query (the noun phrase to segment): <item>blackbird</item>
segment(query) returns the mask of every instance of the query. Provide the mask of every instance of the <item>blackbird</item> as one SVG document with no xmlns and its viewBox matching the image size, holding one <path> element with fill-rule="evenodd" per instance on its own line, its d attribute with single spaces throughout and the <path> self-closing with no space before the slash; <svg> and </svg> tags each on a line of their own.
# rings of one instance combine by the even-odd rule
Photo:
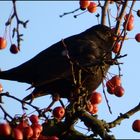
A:
<svg viewBox="0 0 140 140">
<path fill-rule="evenodd" d="M 112 59 L 112 54 L 113 34 L 112 30 L 108 27 L 104 25 L 99 24 L 92 27 L 81 33 L 67 38 L 62 40 L 46 49 L 28 61 L 16 67 L 9 70 L 0 72 L 0 79 L 12 80 L 20 82 L 24 82 L 32 85 L 30 87 L 35 89 L 31 93 L 22 100 L 28 100 L 33 99 L 37 97 L 46 95 L 50 94 L 52 95 L 59 94 L 63 98 L 68 98 L 72 95 L 74 96 L 73 92 L 75 87 L 74 80 L 74 74 L 77 75 L 75 68 L 82 69 L 81 78 L 82 86 L 86 88 L 89 94 L 99 86 L 103 80 L 110 66 L 106 61 Z"/>
</svg>

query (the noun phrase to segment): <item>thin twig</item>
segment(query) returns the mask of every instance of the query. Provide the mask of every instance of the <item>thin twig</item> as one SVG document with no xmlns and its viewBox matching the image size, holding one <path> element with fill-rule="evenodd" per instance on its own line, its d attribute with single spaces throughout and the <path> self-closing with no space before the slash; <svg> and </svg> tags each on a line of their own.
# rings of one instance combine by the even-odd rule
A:
<svg viewBox="0 0 140 140">
<path fill-rule="evenodd" d="M 16 27 L 13 28 L 13 33 L 12 37 L 16 36 L 15 35 L 16 32 L 17 38 L 17 46 L 20 51 L 20 43 L 23 39 L 22 38 L 23 34 L 20 34 L 19 27 L 20 29 L 20 25 L 22 25 L 25 29 L 27 25 L 27 24 L 29 21 L 30 20 L 26 20 L 25 22 L 19 19 L 16 6 L 16 0 L 12 0 L 13 5 L 13 9 L 11 15 L 10 13 L 10 18 L 9 16 L 7 23 L 6 21 L 5 26 L 9 26 L 10 24 L 10 27 L 14 18 L 16 19 Z"/>
<path fill-rule="evenodd" d="M 74 10 L 69 12 L 66 12 L 59 16 L 60 17 L 66 16 L 66 15 L 75 13 L 77 11 L 81 9 L 79 8 L 78 8 Z"/>
<path fill-rule="evenodd" d="M 14 96 L 10 95 L 7 91 L 6 93 L 1 93 L 0 96 L 5 96 L 13 99 L 16 100 L 22 104 L 26 104 L 32 107 L 37 110 L 38 110 L 38 107 L 35 106 L 30 103 L 19 99 Z"/>
<path fill-rule="evenodd" d="M 11 120 L 13 120 L 12 116 L 9 115 L 6 111 L 1 105 L 0 103 L 0 107 L 4 114 L 4 119 L 8 120 L 7 119 L 6 117 L 8 116 Z"/>
<path fill-rule="evenodd" d="M 109 109 L 110 114 L 112 114 L 112 112 L 111 108 L 109 104 L 109 101 L 106 95 L 104 87 L 105 87 L 103 82 L 102 81 L 103 92 L 107 106 L 108 106 L 108 111 Z"/>
</svg>

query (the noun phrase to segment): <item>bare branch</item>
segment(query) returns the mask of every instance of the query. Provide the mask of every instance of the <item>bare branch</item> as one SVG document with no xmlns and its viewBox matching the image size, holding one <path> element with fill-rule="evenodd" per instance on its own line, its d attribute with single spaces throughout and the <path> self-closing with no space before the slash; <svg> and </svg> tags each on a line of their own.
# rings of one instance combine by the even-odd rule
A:
<svg viewBox="0 0 140 140">
<path fill-rule="evenodd" d="M 10 116 L 2 106 L 0 103 L 0 107 L 4 114 L 4 120 L 5 118 L 8 122 L 7 117 L 7 116 L 12 120 L 13 120 L 12 116 Z"/>
<path fill-rule="evenodd" d="M 116 23 L 116 27 L 115 34 L 117 34 L 120 28 L 121 24 L 121 22 L 125 14 L 126 9 L 129 1 L 127 0 L 123 3 L 121 11 Z"/>
<path fill-rule="evenodd" d="M 108 139 L 110 140 L 115 139 L 113 135 L 109 135 L 107 131 L 105 126 L 106 126 L 104 121 L 98 119 L 94 116 L 92 116 L 83 110 L 79 110 L 77 113 L 79 118 L 81 119 L 88 128 L 91 128 L 94 133 L 99 134 L 99 136 L 103 139 Z"/>
<path fill-rule="evenodd" d="M 19 19 L 16 6 L 16 0 L 12 0 L 13 6 L 13 12 L 10 17 L 9 16 L 7 23 L 6 21 L 5 26 L 9 26 L 10 24 L 10 27 L 14 18 L 16 19 L 16 27 L 13 28 L 13 33 L 12 37 L 14 37 L 15 33 L 17 34 L 17 44 L 19 51 L 20 49 L 20 45 L 22 40 L 23 41 L 22 37 L 23 35 L 22 33 L 21 35 L 19 29 L 21 24 L 25 29 L 27 25 L 27 24 L 29 21 L 30 20 L 26 20 L 25 22 Z"/>
<path fill-rule="evenodd" d="M 108 8 L 110 1 L 106 0 L 108 1 L 105 1 L 104 6 L 100 8 L 102 8 L 102 14 L 100 15 L 102 15 L 101 19 L 101 23 L 102 25 L 106 25 L 106 16 Z"/>
<path fill-rule="evenodd" d="M 10 95 L 7 91 L 6 93 L 2 93 L 1 92 L 0 97 L 5 96 L 13 99 L 21 103 L 22 104 L 27 104 L 37 110 L 38 110 L 38 107 L 35 106 L 30 103 L 17 98 L 17 97 Z"/>
<path fill-rule="evenodd" d="M 129 119 L 129 117 L 133 115 L 137 112 L 140 111 L 140 102 L 137 106 L 127 112 L 123 114 L 120 114 L 120 116 L 118 116 L 118 118 L 112 122 L 108 123 L 109 128 L 117 127 L 115 126 L 118 125 L 125 119 Z"/>
</svg>

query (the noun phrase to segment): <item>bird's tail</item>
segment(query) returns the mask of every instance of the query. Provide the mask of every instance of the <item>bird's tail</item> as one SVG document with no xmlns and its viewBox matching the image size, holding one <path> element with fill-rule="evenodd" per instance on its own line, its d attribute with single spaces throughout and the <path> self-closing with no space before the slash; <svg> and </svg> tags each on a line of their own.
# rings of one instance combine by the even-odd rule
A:
<svg viewBox="0 0 140 140">
<path fill-rule="evenodd" d="M 6 81 L 8 77 L 7 74 L 6 75 L 4 71 L 0 71 L 0 79 L 5 79 Z"/>
<path fill-rule="evenodd" d="M 10 73 L 8 72 L 10 71 L 0 71 L 0 79 L 7 80 L 12 80 L 16 81 L 16 76 L 14 79 L 14 75 Z"/>
</svg>

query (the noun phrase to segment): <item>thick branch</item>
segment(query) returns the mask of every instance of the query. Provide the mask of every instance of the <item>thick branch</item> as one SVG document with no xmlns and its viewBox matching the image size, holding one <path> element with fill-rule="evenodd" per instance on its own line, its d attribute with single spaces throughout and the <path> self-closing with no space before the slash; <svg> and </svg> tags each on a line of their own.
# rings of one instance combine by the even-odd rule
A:
<svg viewBox="0 0 140 140">
<path fill-rule="evenodd" d="M 93 116 L 92 116 L 85 111 L 83 110 L 79 110 L 77 113 L 78 117 L 82 120 L 80 121 L 83 121 L 88 128 L 92 128 L 91 129 L 94 133 L 99 135 L 102 139 L 106 139 L 108 140 L 115 139 L 113 135 L 110 135 L 106 132 L 108 131 L 106 127 L 105 122 L 100 120 Z"/>
</svg>

